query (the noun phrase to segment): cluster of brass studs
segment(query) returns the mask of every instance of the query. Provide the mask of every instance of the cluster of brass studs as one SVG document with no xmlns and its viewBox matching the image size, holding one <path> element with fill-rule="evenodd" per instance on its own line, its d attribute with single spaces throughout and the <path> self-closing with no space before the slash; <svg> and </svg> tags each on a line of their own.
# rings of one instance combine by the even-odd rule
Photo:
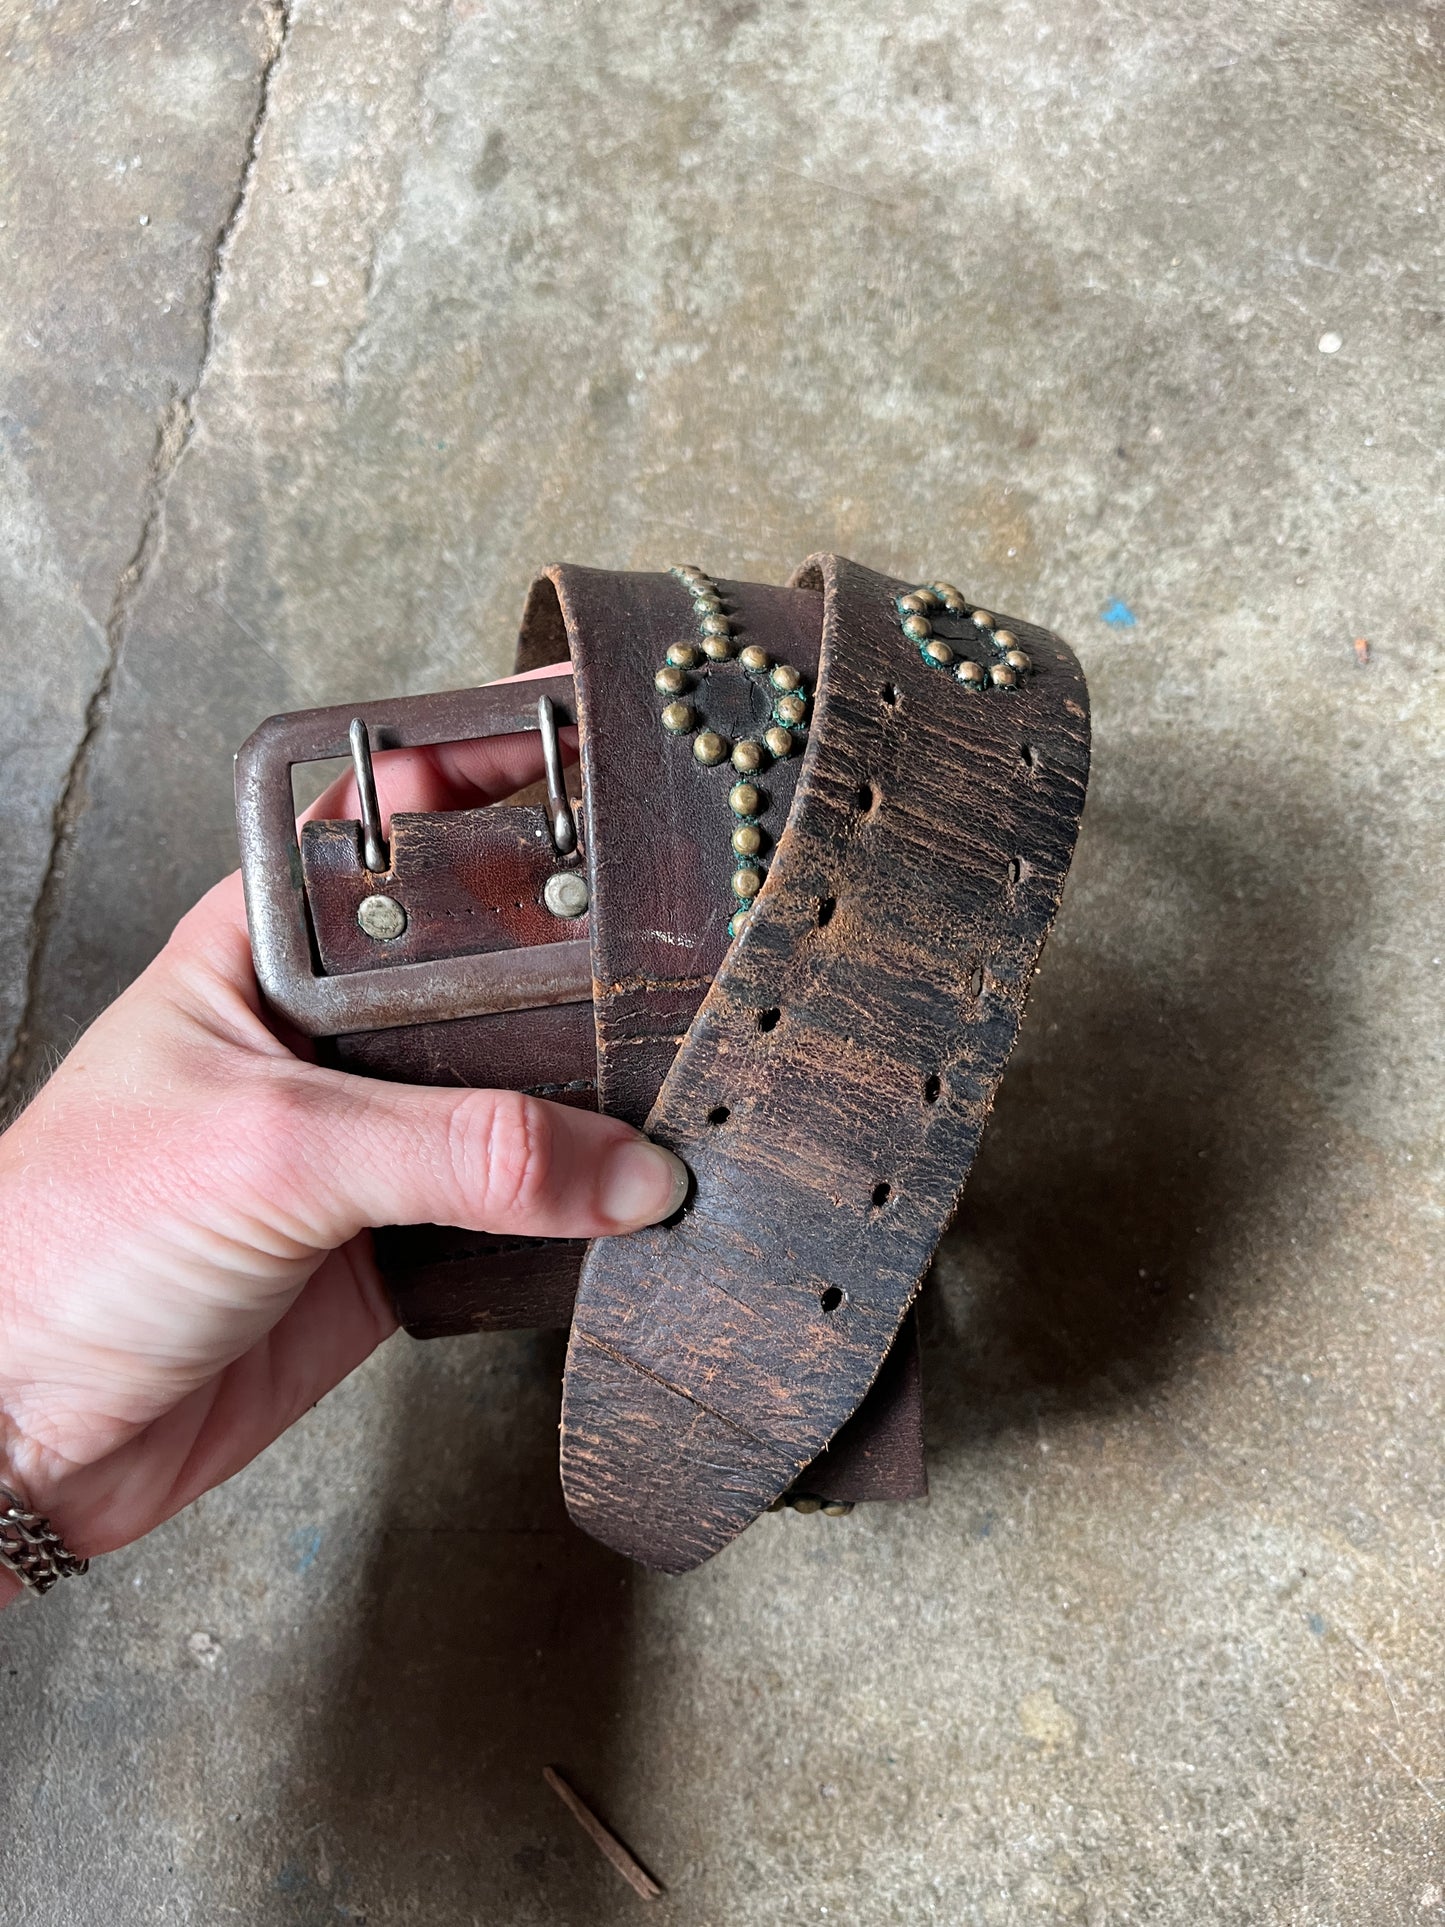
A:
<svg viewBox="0 0 1445 1927">
<path fill-rule="evenodd" d="M 772 1512 L 790 1509 L 798 1513 L 809 1514 L 821 1512 L 824 1516 L 837 1517 L 845 1516 L 852 1511 L 854 1503 L 836 1500 L 826 1500 L 814 1495 L 800 1493 L 796 1494 L 786 1494 L 771 1502 L 767 1509 Z"/>
<path fill-rule="evenodd" d="M 899 596 L 896 604 L 903 634 L 917 645 L 922 658 L 929 666 L 950 671 L 963 687 L 978 692 L 990 689 L 1009 690 L 1017 687 L 1032 666 L 1013 633 L 997 628 L 997 618 L 987 610 L 968 604 L 957 589 L 946 582 L 931 582 Z M 941 612 L 968 621 L 994 654 L 989 663 L 962 656 L 955 646 L 934 633 L 934 621 Z"/>
<path fill-rule="evenodd" d="M 706 767 L 728 762 L 741 779 L 730 788 L 728 801 L 735 820 L 730 843 L 738 863 L 731 880 L 736 907 L 729 924 L 729 935 L 738 935 L 762 886 L 764 872 L 760 859 L 764 836 L 758 822 L 766 807 L 764 795 L 751 779 L 771 760 L 782 760 L 793 753 L 806 730 L 809 696 L 800 672 L 788 663 L 772 663 L 766 651 L 754 644 L 742 646 L 735 658 L 746 675 L 766 679 L 772 699 L 772 721 L 759 738 L 732 743 L 708 726 L 696 702 L 688 699 L 691 675 L 710 665 L 734 660 L 734 630 L 715 581 L 694 565 L 678 565 L 669 570 L 691 594 L 701 639 L 672 644 L 654 678 L 655 689 L 667 699 L 660 716 L 663 729 L 678 736 L 691 735 L 693 758 Z"/>
</svg>

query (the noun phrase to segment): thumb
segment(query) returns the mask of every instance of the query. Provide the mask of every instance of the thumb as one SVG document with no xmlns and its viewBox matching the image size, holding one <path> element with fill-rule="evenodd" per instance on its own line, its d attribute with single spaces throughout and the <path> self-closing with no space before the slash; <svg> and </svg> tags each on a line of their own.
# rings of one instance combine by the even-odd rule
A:
<svg viewBox="0 0 1445 1927">
<path fill-rule="evenodd" d="M 292 1114 L 270 1138 L 291 1173 L 305 1172 L 306 1209 L 317 1248 L 333 1248 L 367 1226 L 439 1222 L 472 1230 L 529 1237 L 588 1238 L 626 1232 L 670 1216 L 685 1200 L 690 1179 L 683 1162 L 617 1119 L 510 1091 L 407 1086 L 299 1065 L 299 1083 L 282 1102 Z"/>
</svg>

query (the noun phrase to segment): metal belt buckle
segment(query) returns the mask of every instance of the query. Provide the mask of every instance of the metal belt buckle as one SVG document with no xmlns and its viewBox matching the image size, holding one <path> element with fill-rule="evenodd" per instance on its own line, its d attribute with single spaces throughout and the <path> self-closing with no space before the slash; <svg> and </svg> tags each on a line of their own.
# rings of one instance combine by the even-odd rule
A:
<svg viewBox="0 0 1445 1927">
<path fill-rule="evenodd" d="M 371 768 L 371 749 L 413 748 L 540 730 L 547 774 L 549 820 L 555 846 L 562 855 L 576 848 L 576 831 L 561 774 L 555 725 L 575 722 L 575 695 L 571 675 L 368 704 L 362 717 L 351 704 L 271 716 L 251 735 L 236 757 L 237 819 L 244 887 L 257 977 L 269 1003 L 305 1035 L 326 1036 L 591 1000 L 590 944 L 577 940 L 375 968 L 327 977 L 318 968 L 296 828 L 290 773 L 294 765 L 352 754 L 361 798 L 360 850 L 364 868 L 373 873 L 389 864 Z"/>
</svg>

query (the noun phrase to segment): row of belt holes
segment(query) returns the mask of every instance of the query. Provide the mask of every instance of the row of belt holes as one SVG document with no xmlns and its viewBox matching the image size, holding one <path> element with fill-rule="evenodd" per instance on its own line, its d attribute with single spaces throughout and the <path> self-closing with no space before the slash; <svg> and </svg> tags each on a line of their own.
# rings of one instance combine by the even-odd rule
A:
<svg viewBox="0 0 1445 1927">
<path fill-rule="evenodd" d="M 855 801 L 860 814 L 871 815 L 878 807 L 880 796 L 875 783 L 866 781 L 858 786 Z M 820 1307 L 825 1314 L 831 1314 L 844 1304 L 846 1295 L 840 1287 L 828 1285 L 820 1295 Z M 870 1201 L 875 1212 L 881 1212 L 893 1196 L 890 1182 L 880 1180 L 873 1189 Z M 837 909 L 837 898 L 829 894 L 820 900 L 817 913 L 817 927 L 824 928 L 830 923 Z M 758 1012 L 757 1022 L 760 1031 L 767 1034 L 780 1022 L 781 1011 L 776 1006 Z M 941 1078 L 935 1072 L 926 1079 L 923 1092 L 924 1102 L 931 1105 L 938 1101 L 942 1088 Z M 725 1123 L 731 1114 L 728 1105 L 718 1105 L 707 1113 L 708 1124 L 716 1127 Z M 898 700 L 897 687 L 890 684 L 881 693 L 886 706 L 895 706 Z"/>
</svg>

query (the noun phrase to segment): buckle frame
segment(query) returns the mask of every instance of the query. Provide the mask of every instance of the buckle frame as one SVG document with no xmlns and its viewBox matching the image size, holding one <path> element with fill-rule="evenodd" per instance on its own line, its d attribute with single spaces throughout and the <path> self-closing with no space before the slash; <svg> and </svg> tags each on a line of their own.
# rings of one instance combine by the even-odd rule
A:
<svg viewBox="0 0 1445 1927">
<path fill-rule="evenodd" d="M 376 748 L 412 748 L 541 730 L 540 696 L 548 698 L 557 724 L 577 720 L 571 673 L 464 690 L 297 711 L 270 717 L 250 736 L 235 758 L 236 807 L 243 882 L 257 978 L 269 1003 L 303 1034 L 320 1037 L 593 1000 L 590 943 L 574 940 L 326 976 L 316 966 L 290 780 L 293 765 L 351 755 L 350 724 L 361 714 Z"/>
</svg>

